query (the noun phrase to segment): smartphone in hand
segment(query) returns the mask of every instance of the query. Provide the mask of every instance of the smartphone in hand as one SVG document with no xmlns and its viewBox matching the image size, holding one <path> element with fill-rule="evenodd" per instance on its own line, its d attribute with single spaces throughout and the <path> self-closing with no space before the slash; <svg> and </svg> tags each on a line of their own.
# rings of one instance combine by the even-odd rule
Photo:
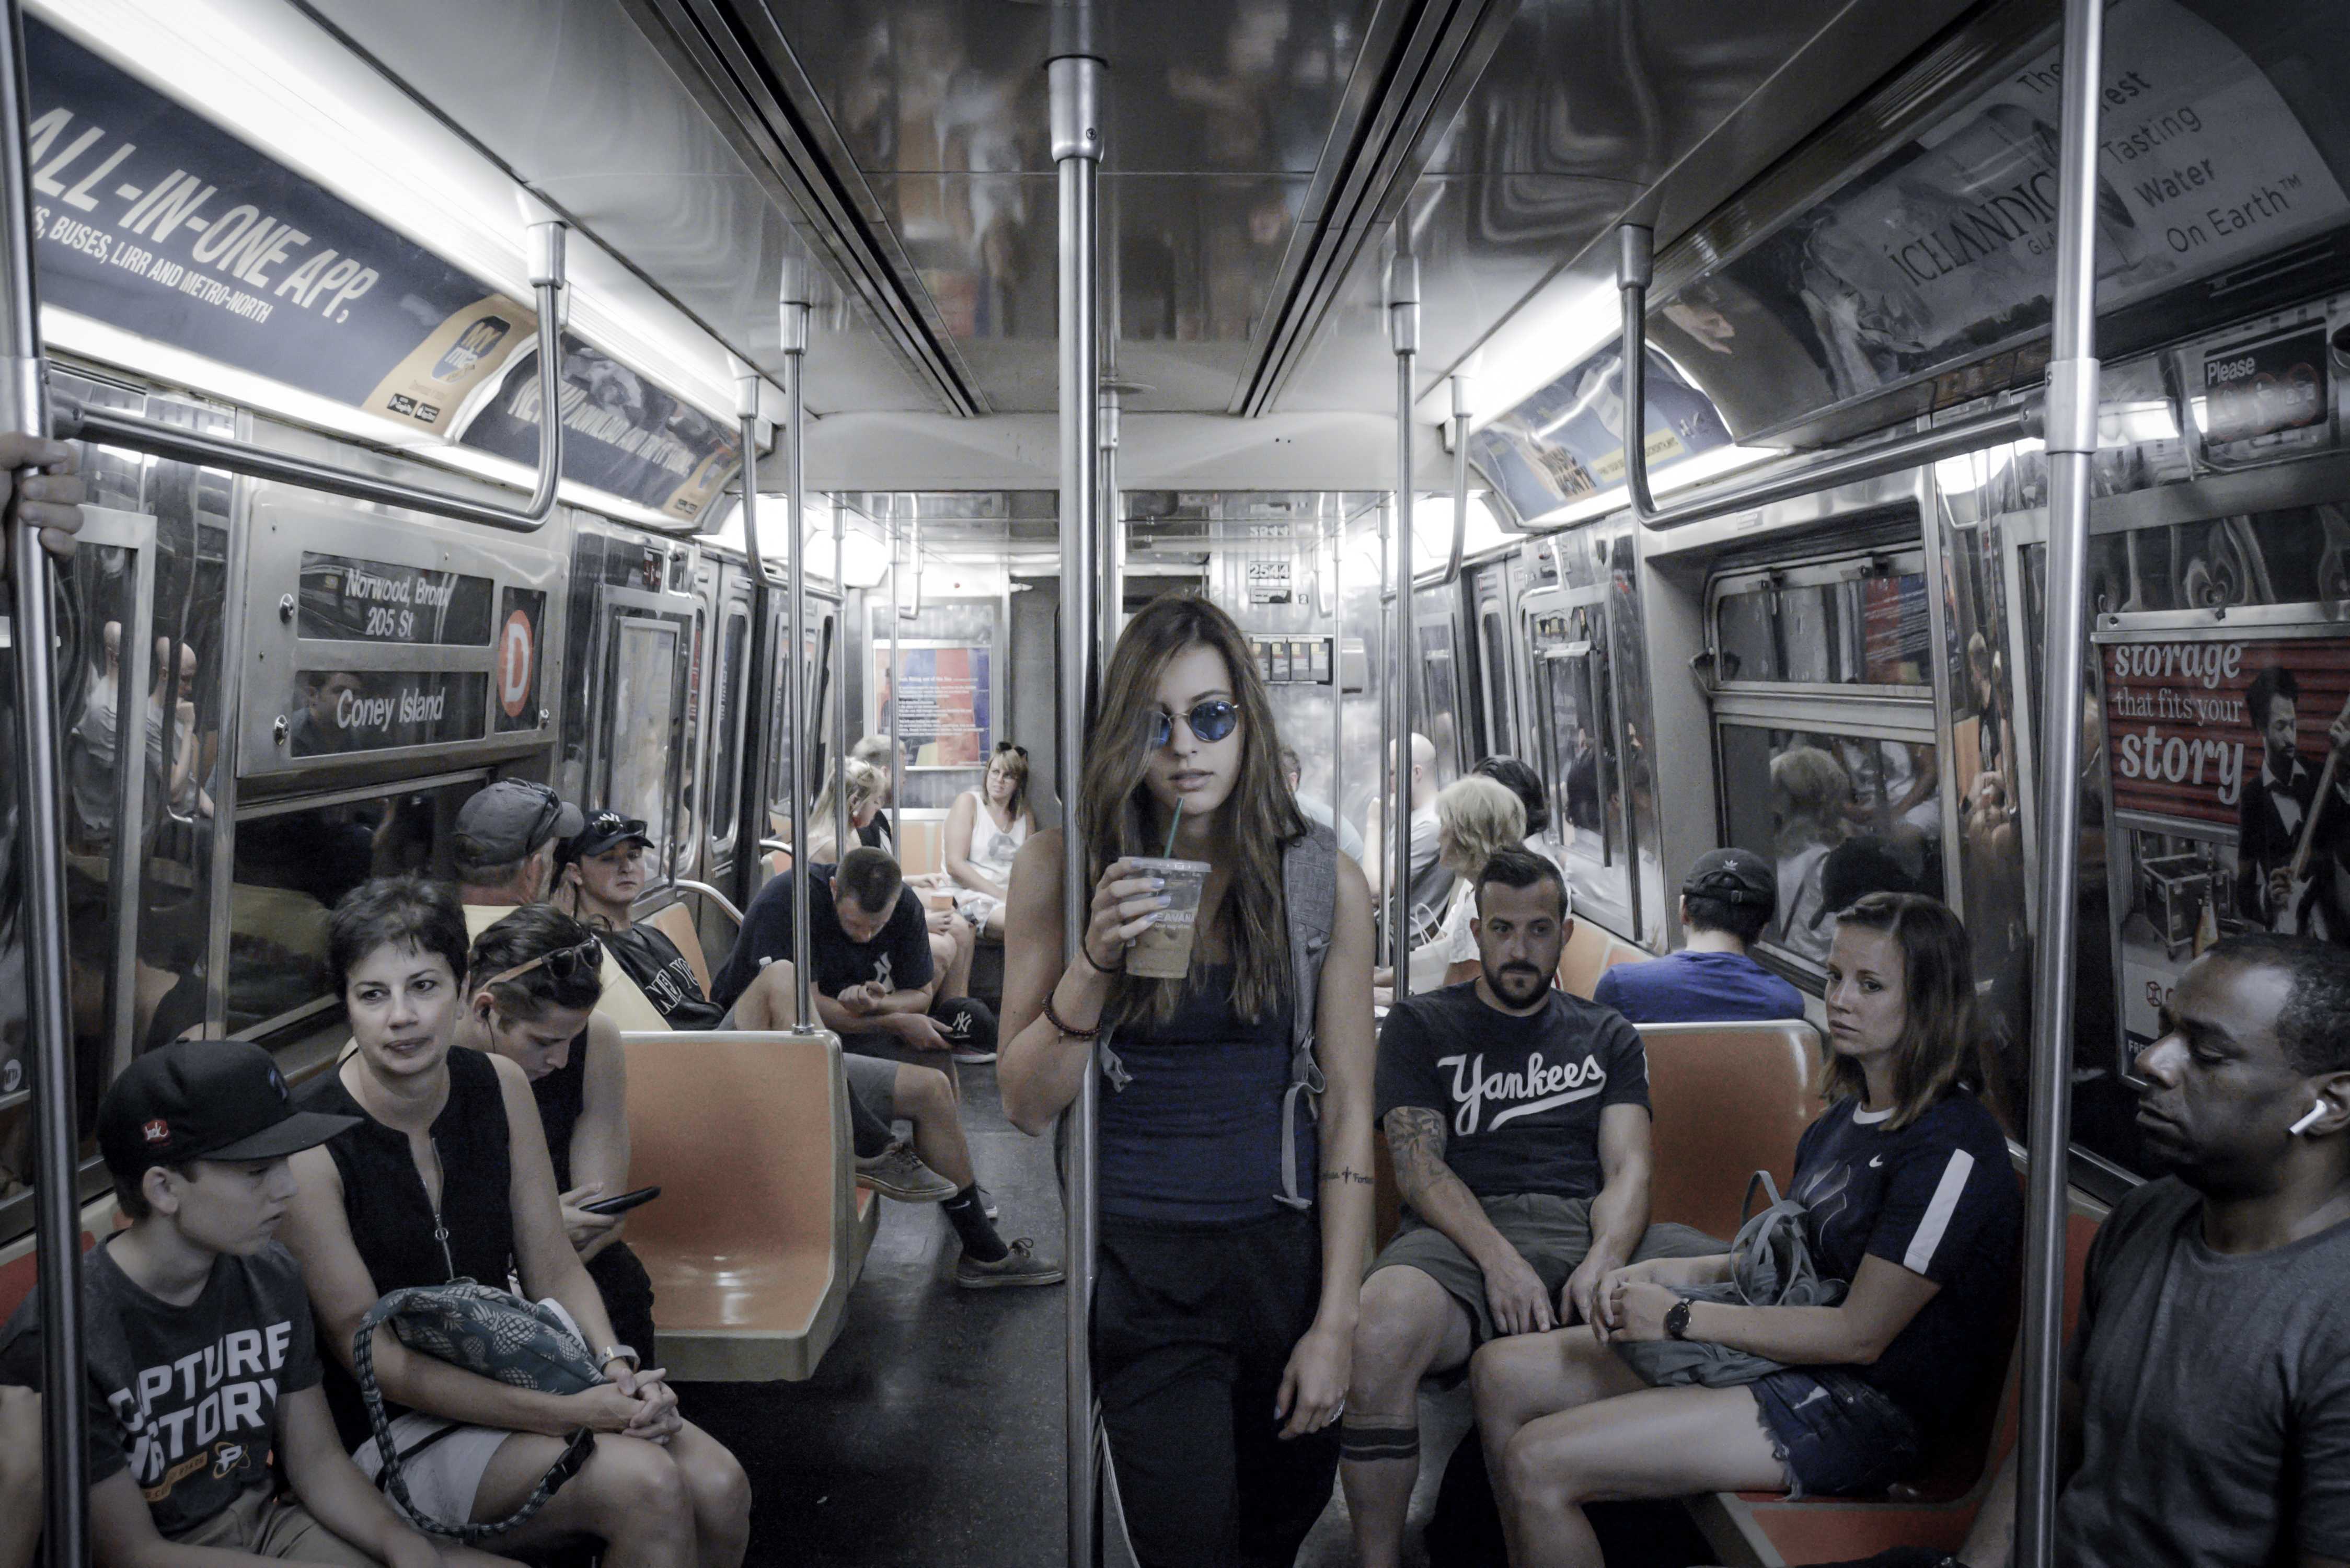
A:
<svg viewBox="0 0 2350 1568">
<path fill-rule="evenodd" d="M 606 1216 L 624 1213 L 660 1197 L 661 1189 L 659 1186 L 650 1186 L 614 1197 L 579 1205 L 582 1211 Z"/>
</svg>

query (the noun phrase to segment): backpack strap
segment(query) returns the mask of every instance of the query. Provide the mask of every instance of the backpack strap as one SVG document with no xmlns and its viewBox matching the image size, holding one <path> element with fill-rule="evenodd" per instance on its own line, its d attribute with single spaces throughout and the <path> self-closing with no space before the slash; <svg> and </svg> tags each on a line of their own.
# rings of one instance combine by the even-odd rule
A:
<svg viewBox="0 0 2350 1568">
<path fill-rule="evenodd" d="M 1334 829 L 1317 823 L 1284 850 L 1283 875 L 1294 988 L 1291 1081 L 1283 1100 L 1282 1190 L 1274 1196 L 1284 1206 L 1305 1211 L 1314 1207 L 1313 1194 L 1298 1190 L 1296 1141 L 1301 1098 L 1306 1113 L 1318 1118 L 1318 1101 L 1326 1085 L 1315 1054 L 1315 1013 L 1320 977 L 1335 929 L 1337 885 L 1336 840 Z"/>
</svg>

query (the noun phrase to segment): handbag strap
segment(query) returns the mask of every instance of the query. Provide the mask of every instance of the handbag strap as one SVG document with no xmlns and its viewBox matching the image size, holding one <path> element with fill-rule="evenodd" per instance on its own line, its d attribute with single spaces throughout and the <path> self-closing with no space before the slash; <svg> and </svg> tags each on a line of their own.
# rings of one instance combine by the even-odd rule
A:
<svg viewBox="0 0 2350 1568">
<path fill-rule="evenodd" d="M 545 1507 L 556 1490 L 583 1467 L 594 1449 L 594 1429 L 584 1426 L 572 1435 L 564 1450 L 523 1503 L 504 1519 L 495 1521 L 447 1523 L 429 1517 L 414 1507 L 401 1468 L 405 1457 L 397 1449 L 372 1365 L 372 1334 L 424 1292 L 404 1289 L 385 1294 L 366 1314 L 354 1334 L 353 1367 L 381 1463 L 378 1484 L 388 1490 L 407 1520 L 432 1534 L 472 1543 L 518 1529 Z M 434 1288 L 440 1293 L 454 1293 L 477 1299 L 503 1294 L 467 1281 Z M 411 1451 L 417 1454 L 454 1429 L 452 1425 Z"/>
<path fill-rule="evenodd" d="M 1752 1174 L 1742 1202 L 1741 1218 L 1742 1228 L 1753 1212 L 1753 1199 L 1758 1186 L 1763 1190 L 1767 1199 L 1764 1209 L 1775 1208 L 1782 1200 L 1774 1178 L 1767 1168 L 1759 1168 Z"/>
</svg>

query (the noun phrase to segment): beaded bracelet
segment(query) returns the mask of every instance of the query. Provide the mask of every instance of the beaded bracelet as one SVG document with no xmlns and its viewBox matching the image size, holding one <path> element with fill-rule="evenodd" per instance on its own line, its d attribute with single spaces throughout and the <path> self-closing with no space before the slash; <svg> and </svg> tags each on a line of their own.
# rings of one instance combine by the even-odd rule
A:
<svg viewBox="0 0 2350 1568">
<path fill-rule="evenodd" d="M 1064 1039 L 1090 1040 L 1097 1038 L 1101 1031 L 1098 1022 L 1093 1028 L 1081 1030 L 1072 1026 L 1058 1015 L 1053 1005 L 1049 991 L 1043 1003 L 1044 1015 Z"/>
</svg>

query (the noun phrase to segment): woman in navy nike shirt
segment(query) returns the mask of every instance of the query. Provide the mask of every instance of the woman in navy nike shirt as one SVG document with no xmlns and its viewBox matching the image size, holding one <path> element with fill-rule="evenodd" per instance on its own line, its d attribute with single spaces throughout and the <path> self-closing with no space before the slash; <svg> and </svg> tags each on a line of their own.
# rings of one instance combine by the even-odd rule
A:
<svg viewBox="0 0 2350 1568">
<path fill-rule="evenodd" d="M 1866 896 L 1840 914 L 1826 966 L 1830 1054 L 1822 1087 L 1828 1107 L 1800 1141 L 1791 1197 L 1805 1204 L 1804 1230 L 1820 1277 L 1850 1282 L 1838 1306 L 1749 1307 L 1686 1300 L 1676 1288 L 1728 1280 L 1729 1256 L 1638 1262 L 1607 1276 L 1596 1292 L 1601 1321 L 1592 1326 L 1494 1341 L 1472 1365 L 1480 1423 L 1514 1568 L 1598 1568 L 1602 1557 L 1580 1505 L 1588 1501 L 1781 1488 L 1794 1495 L 1875 1493 L 1918 1468 L 1929 1435 L 1944 1429 L 1996 1368 L 2012 1327 L 2022 1208 L 2000 1123 L 1980 1099 L 1988 1066 L 1975 1023 L 1970 943 L 1960 920 L 1941 903 L 1914 894 Z M 1782 1368 L 1741 1386 L 1647 1387 L 1608 1343 L 1668 1338 L 1712 1343 L 1770 1359 Z"/>
</svg>

